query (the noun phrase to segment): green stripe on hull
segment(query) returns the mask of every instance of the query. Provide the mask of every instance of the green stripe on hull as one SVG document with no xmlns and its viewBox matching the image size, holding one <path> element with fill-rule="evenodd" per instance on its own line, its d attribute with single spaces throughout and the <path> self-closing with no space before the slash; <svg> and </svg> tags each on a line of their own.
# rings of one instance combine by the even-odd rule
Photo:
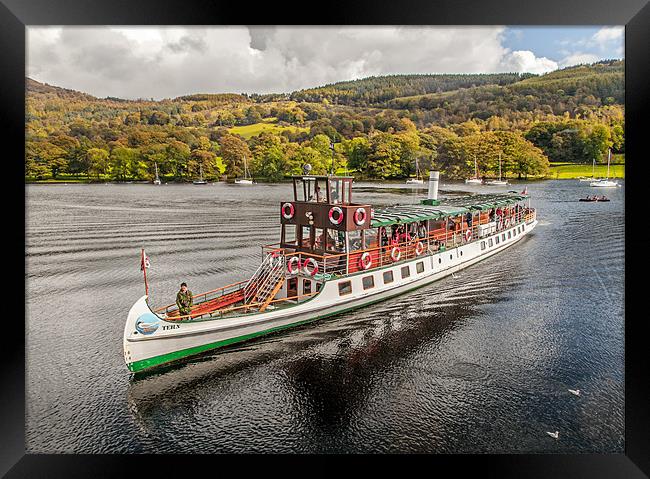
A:
<svg viewBox="0 0 650 479">
<path fill-rule="evenodd" d="M 331 316 L 345 313 L 361 307 L 377 303 L 412 291 L 431 284 L 431 282 L 426 282 L 409 289 L 381 298 L 376 299 L 353 306 L 312 318 L 254 333 L 211 343 L 158 356 L 127 364 L 128 369 L 133 372 L 138 372 L 201 353 L 210 350 L 241 342 L 285 329 L 294 327 Z M 477 263 L 491 256 L 499 250 L 495 250 L 493 254 L 480 256 Z M 507 246 L 515 245 L 515 241 Z"/>
</svg>

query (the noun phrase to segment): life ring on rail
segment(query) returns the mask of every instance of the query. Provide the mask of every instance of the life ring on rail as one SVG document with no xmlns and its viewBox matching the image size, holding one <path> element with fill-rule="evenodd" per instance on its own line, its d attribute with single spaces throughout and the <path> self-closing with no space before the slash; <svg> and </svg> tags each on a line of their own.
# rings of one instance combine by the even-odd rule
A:
<svg viewBox="0 0 650 479">
<path fill-rule="evenodd" d="M 341 208 L 337 206 L 333 207 L 329 210 L 329 219 L 331 223 L 335 225 L 339 225 L 342 223 L 343 219 L 343 212 Z M 335 216 L 336 213 L 336 218 Z"/>
<path fill-rule="evenodd" d="M 288 272 L 291 274 L 295 274 L 300 268 L 300 260 L 298 256 L 293 256 L 295 257 L 291 257 L 287 263 Z"/>
<path fill-rule="evenodd" d="M 506 228 L 508 228 L 510 225 L 510 219 L 508 216 L 505 220 L 505 224 L 504 222 Z"/>
<path fill-rule="evenodd" d="M 415 246 L 415 252 L 416 256 L 420 256 L 423 252 L 424 250 L 424 246 L 422 242 L 420 241 L 418 241 Z"/>
<path fill-rule="evenodd" d="M 287 220 L 292 219 L 294 215 L 295 211 L 294 206 L 292 203 L 284 203 L 281 208 L 282 212 L 282 216 Z"/>
<path fill-rule="evenodd" d="M 354 219 L 355 223 L 359 226 L 361 226 L 366 222 L 367 214 L 365 209 L 360 207 L 361 208 L 357 208 L 354 214 Z"/>
<path fill-rule="evenodd" d="M 466 241 L 467 242 L 471 241 L 472 237 L 472 233 L 471 229 L 467 229 L 465 232 L 464 236 Z"/>
<path fill-rule="evenodd" d="M 310 276 L 314 276 L 318 271 L 318 263 L 312 258 L 308 258 L 304 261 L 303 265 L 303 269 L 304 273 Z M 309 268 L 310 264 L 312 269 L 310 270 Z"/>
<path fill-rule="evenodd" d="M 401 256 L 401 251 L 399 247 L 398 246 L 394 246 L 391 251 L 390 256 L 392 261 L 395 262 L 399 261 L 399 260 Z"/>
<path fill-rule="evenodd" d="M 371 253 L 365 252 L 360 258 L 358 263 L 360 268 L 364 270 L 365 270 L 369 269 L 372 264 L 372 258 L 370 254 Z"/>
</svg>

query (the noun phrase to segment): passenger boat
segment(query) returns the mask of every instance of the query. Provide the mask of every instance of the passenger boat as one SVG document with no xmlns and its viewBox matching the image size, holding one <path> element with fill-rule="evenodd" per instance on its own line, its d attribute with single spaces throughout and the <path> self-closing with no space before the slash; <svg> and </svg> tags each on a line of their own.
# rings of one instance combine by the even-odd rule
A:
<svg viewBox="0 0 650 479">
<path fill-rule="evenodd" d="M 281 227 L 280 242 L 263 247 L 261 264 L 249 279 L 195 295 L 193 307 L 189 315 L 180 315 L 175 304 L 152 309 L 145 294 L 130 308 L 123 333 L 124 359 L 129 370 L 136 373 L 207 351 L 345 312 L 396 296 L 431 283 L 510 247 L 530 233 L 537 224 L 536 213 L 527 194 L 507 193 L 468 196 L 438 201 L 438 172 L 430 172 L 428 197 L 417 204 L 403 205 L 374 209 L 368 204 L 352 202 L 352 178 L 331 176 L 293 176 L 293 199 L 279 203 L 278 210 Z"/>
</svg>

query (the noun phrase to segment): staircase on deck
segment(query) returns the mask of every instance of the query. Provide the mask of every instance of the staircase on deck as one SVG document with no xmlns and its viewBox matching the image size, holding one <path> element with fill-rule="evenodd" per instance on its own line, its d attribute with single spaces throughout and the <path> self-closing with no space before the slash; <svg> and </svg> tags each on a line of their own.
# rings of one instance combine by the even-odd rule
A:
<svg viewBox="0 0 650 479">
<path fill-rule="evenodd" d="M 281 288 L 285 279 L 285 274 L 284 255 L 276 253 L 268 253 L 260 266 L 248 282 L 244 290 L 244 304 L 250 304 L 261 312 L 265 310 Z"/>
</svg>

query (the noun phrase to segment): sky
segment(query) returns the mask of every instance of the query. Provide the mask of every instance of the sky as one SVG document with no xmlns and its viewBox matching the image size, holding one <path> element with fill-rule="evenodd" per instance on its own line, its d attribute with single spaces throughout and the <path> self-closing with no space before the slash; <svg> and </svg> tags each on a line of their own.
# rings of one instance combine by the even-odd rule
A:
<svg viewBox="0 0 650 479">
<path fill-rule="evenodd" d="M 103 27 L 27 27 L 27 76 L 40 82 L 81 91 L 102 98 L 108 96 L 130 99 L 147 98 L 161 99 L 196 93 L 285 93 L 341 81 L 388 74 L 529 72 L 539 74 L 577 64 L 624 57 L 624 26 L 532 27 L 521 26 L 419 27 L 410 26 L 324 27 L 215 27 Z"/>
</svg>

